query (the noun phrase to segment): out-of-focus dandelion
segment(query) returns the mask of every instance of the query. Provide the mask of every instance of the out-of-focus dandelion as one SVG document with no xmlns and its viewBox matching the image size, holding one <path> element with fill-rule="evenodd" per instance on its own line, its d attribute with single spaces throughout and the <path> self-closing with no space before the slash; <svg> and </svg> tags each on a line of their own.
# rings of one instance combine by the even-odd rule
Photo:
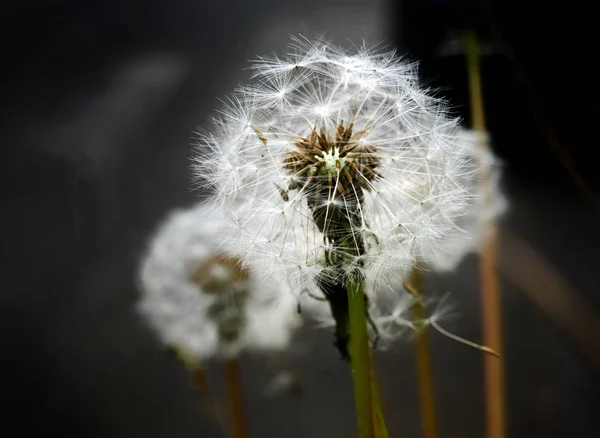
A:
<svg viewBox="0 0 600 438">
<path fill-rule="evenodd" d="M 293 331 L 300 322 L 296 309 L 296 302 L 291 294 L 285 292 L 286 286 L 272 279 L 268 280 L 259 278 L 247 267 L 242 266 L 236 254 L 219 250 L 216 240 L 224 231 L 223 225 L 212 217 L 206 205 L 199 205 L 190 209 L 174 211 L 155 234 L 141 268 L 140 276 L 143 293 L 138 305 L 139 310 L 164 344 L 181 352 L 184 357 L 200 362 L 216 357 L 226 358 L 237 356 L 243 349 L 268 350 L 282 350 L 288 346 Z"/>
<path fill-rule="evenodd" d="M 202 391 L 207 387 L 200 367 L 203 362 L 213 358 L 224 359 L 232 432 L 236 438 L 246 438 L 248 434 L 243 405 L 240 370 L 236 359 L 243 350 L 281 351 L 289 345 L 293 331 L 301 322 L 297 310 L 297 302 L 291 293 L 286 293 L 286 286 L 280 281 L 255 276 L 250 267 L 242 266 L 238 255 L 231 249 L 224 251 L 219 248 L 216 240 L 226 231 L 222 223 L 213 216 L 207 206 L 201 204 L 188 210 L 174 211 L 154 235 L 141 267 L 140 277 L 143 294 L 137 307 L 164 344 L 177 352 L 179 357 L 192 372 L 197 386 Z"/>
<path fill-rule="evenodd" d="M 505 213 L 508 208 L 508 202 L 500 186 L 502 164 L 487 147 L 479 146 L 489 141 L 485 133 L 471 130 L 464 129 L 461 133 L 465 142 L 471 142 L 478 167 L 476 178 L 468 178 L 462 183 L 471 186 L 470 190 L 474 195 L 474 201 L 462 217 L 457 220 L 457 226 L 465 232 L 460 235 L 449 235 L 440 242 L 440 250 L 436 252 L 431 252 L 424 261 L 429 269 L 440 272 L 454 270 L 467 254 L 480 252 L 490 237 L 489 224 L 493 223 Z M 487 186 L 482 184 L 483 180 L 487 181 Z M 486 193 L 482 193 L 485 187 Z"/>
</svg>

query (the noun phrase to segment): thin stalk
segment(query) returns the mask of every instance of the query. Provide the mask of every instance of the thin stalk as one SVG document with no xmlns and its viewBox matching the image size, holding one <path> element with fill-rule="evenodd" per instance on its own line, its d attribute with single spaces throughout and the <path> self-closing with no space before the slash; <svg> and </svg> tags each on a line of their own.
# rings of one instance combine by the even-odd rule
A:
<svg viewBox="0 0 600 438">
<path fill-rule="evenodd" d="M 497 230 L 495 223 L 489 222 L 485 231 L 487 238 L 482 249 L 480 258 L 482 315 L 483 319 L 483 338 L 486 345 L 497 351 L 501 350 L 502 342 L 501 307 L 496 266 L 497 266 L 498 246 Z M 486 415 L 486 438 L 505 438 L 504 390 L 503 379 L 503 360 L 486 355 L 484 359 L 485 379 Z M 472 115 L 472 126 L 474 130 L 482 132 L 486 131 L 481 83 L 479 60 L 478 41 L 474 32 L 468 32 L 464 39 L 470 95 L 470 103 Z M 491 183 L 490 175 L 484 175 L 482 180 L 484 202 L 489 205 L 489 199 Z M 481 148 L 488 148 L 487 144 L 482 142 Z"/>
<path fill-rule="evenodd" d="M 225 429 L 227 428 L 227 423 L 223 417 L 221 405 L 211 392 L 208 381 L 205 369 L 200 361 L 199 361 L 182 349 L 176 346 L 171 346 L 168 351 L 172 355 L 177 359 L 179 363 L 183 365 L 190 375 L 192 387 L 202 395 L 202 411 L 215 420 L 219 425 Z"/>
<path fill-rule="evenodd" d="M 192 382 L 194 389 L 201 393 L 206 393 L 208 390 L 208 386 L 205 372 L 203 367 L 199 366 L 190 370 Z"/>
<path fill-rule="evenodd" d="M 370 353 L 370 365 L 371 383 L 372 401 L 373 399 L 372 408 L 372 413 L 374 425 L 374 438 L 389 438 L 389 435 L 383 412 L 381 401 L 381 396 L 378 378 L 374 361 L 373 355 Z"/>
<path fill-rule="evenodd" d="M 231 425 L 234 438 L 249 438 L 243 401 L 243 395 L 240 370 L 238 360 L 235 358 L 230 358 L 225 361 L 226 381 L 230 414 Z"/>
<path fill-rule="evenodd" d="M 416 332 L 416 357 L 417 375 L 422 427 L 423 434 L 424 438 L 436 438 L 438 434 L 436 419 L 436 409 L 431 356 L 427 331 L 425 322 L 427 318 L 426 313 L 420 295 L 423 289 L 423 277 L 421 272 L 416 268 L 412 271 L 411 278 L 411 283 L 414 290 L 418 295 L 412 308 L 413 316 L 415 320 Z"/>
<path fill-rule="evenodd" d="M 374 438 L 374 432 L 372 410 L 372 394 L 370 368 L 370 349 L 368 341 L 366 313 L 365 300 L 362 287 L 362 282 L 351 276 L 347 283 L 347 290 L 349 309 L 349 349 L 351 360 L 351 367 L 354 386 L 358 438 Z"/>
<path fill-rule="evenodd" d="M 190 373 L 193 387 L 200 393 L 208 393 L 208 385 L 205 371 L 202 363 L 189 354 L 183 349 L 176 346 L 171 346 L 169 349 L 169 353 L 175 357 Z"/>
</svg>

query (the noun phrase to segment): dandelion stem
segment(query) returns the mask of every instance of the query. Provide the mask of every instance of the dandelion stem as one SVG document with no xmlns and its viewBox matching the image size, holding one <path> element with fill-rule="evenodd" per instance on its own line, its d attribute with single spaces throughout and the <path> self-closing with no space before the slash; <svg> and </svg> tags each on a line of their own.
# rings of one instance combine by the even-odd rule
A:
<svg viewBox="0 0 600 438">
<path fill-rule="evenodd" d="M 202 366 L 198 366 L 190 370 L 192 382 L 193 386 L 198 392 L 203 393 L 207 392 L 208 388 L 207 380 L 206 378 L 206 374 Z"/>
<path fill-rule="evenodd" d="M 247 438 L 249 437 L 243 402 L 243 396 L 241 378 L 238 359 L 234 358 L 230 358 L 225 361 L 226 377 L 226 381 L 230 414 L 233 436 L 236 438 Z"/>
<path fill-rule="evenodd" d="M 188 368 L 191 378 L 192 387 L 202 395 L 202 411 L 209 416 L 225 430 L 226 430 L 227 426 L 226 418 L 223 418 L 221 405 L 211 394 L 205 370 L 200 364 Z"/>
<path fill-rule="evenodd" d="M 373 356 L 374 355 L 370 354 L 370 370 L 371 380 L 372 402 L 372 411 L 374 426 L 374 438 L 389 438 L 389 435 L 383 413 L 379 383 Z"/>
<path fill-rule="evenodd" d="M 485 232 L 487 237 L 482 249 L 480 258 L 481 294 L 484 343 L 496 351 L 501 350 L 502 338 L 501 314 L 499 290 L 496 270 L 498 241 L 495 223 L 491 222 L 486 223 L 487 228 Z M 487 438 L 505 438 L 503 372 L 503 360 L 487 355 L 484 357 L 486 412 L 487 417 L 486 434 Z M 474 130 L 482 132 L 486 131 L 481 84 L 481 78 L 479 62 L 478 41 L 474 32 L 468 32 L 464 39 L 470 95 L 470 103 L 472 115 L 472 126 Z M 492 177 L 488 174 L 482 178 L 483 189 L 483 199 L 486 204 L 490 203 L 489 196 Z M 481 147 L 488 147 L 484 142 Z"/>
<path fill-rule="evenodd" d="M 423 283 L 422 273 L 416 268 L 412 271 L 411 278 L 412 288 L 417 298 L 412 308 L 413 315 L 415 319 L 416 333 L 416 359 L 418 386 L 420 402 L 421 418 L 423 434 L 424 438 L 436 438 L 438 434 L 437 430 L 435 400 L 431 355 L 429 345 L 428 336 L 426 330 L 427 326 L 425 322 L 427 319 L 420 295 L 422 293 Z"/>
<path fill-rule="evenodd" d="M 226 421 L 223 419 L 221 406 L 211 393 L 205 369 L 202 363 L 189 354 L 183 349 L 177 346 L 170 346 L 168 351 L 189 373 L 192 387 L 202 396 L 202 411 L 209 416 L 222 427 L 226 429 Z"/>
<path fill-rule="evenodd" d="M 349 306 L 349 349 L 351 360 L 351 367 L 354 386 L 357 425 L 359 438 L 374 438 L 372 407 L 372 394 L 370 364 L 370 353 L 368 339 L 365 300 L 362 285 L 362 281 L 358 281 L 354 276 L 350 276 L 347 285 L 347 290 Z"/>
</svg>

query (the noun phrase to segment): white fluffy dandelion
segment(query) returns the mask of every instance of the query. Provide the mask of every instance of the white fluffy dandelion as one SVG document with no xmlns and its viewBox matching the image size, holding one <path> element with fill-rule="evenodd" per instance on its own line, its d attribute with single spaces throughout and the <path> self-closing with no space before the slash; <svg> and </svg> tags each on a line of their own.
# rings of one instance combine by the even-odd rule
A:
<svg viewBox="0 0 600 438">
<path fill-rule="evenodd" d="M 250 269 L 241 265 L 235 253 L 219 251 L 216 240 L 224 231 L 223 224 L 216 220 L 205 205 L 199 205 L 187 210 L 179 210 L 172 213 L 153 237 L 147 254 L 142 263 L 140 276 L 143 292 L 138 306 L 139 310 L 164 343 L 197 360 L 205 360 L 216 356 L 227 357 L 238 355 L 243 349 L 282 350 L 289 344 L 292 332 L 300 322 L 296 309 L 296 302 L 291 294 L 287 293 L 285 285 L 272 279 L 266 280 L 253 275 Z"/>
<path fill-rule="evenodd" d="M 436 260 L 451 240 L 471 237 L 459 224 L 473 206 L 477 174 L 475 143 L 465 136 L 456 119 L 449 116 L 442 102 L 418 85 L 415 65 L 397 58 L 395 54 L 372 51 L 363 46 L 347 52 L 320 39 L 315 43 L 296 37 L 288 57 L 262 57 L 252 65 L 255 83 L 239 89 L 225 101 L 211 131 L 200 134 L 195 168 L 199 182 L 214 189 L 213 206 L 230 228 L 221 241 L 226 247 L 235 248 L 246 264 L 262 274 L 282 278 L 297 292 L 327 299 L 335 314 L 333 295 L 341 296 L 351 278 L 359 282 L 368 302 L 367 310 L 385 326 L 394 314 L 399 325 L 410 324 L 403 318 L 408 302 L 396 297 L 386 311 L 375 303 L 389 292 L 389 282 L 398 277 L 405 278 L 418 260 Z"/>
<path fill-rule="evenodd" d="M 443 105 L 418 86 L 414 65 L 398 59 L 391 53 L 374 53 L 363 47 L 354 52 L 347 52 L 322 41 L 313 44 L 296 38 L 290 59 L 262 58 L 252 66 L 258 83 L 240 89 L 226 101 L 210 133 L 201 134 L 196 168 L 198 177 L 216 189 L 215 204 L 231 224 L 230 242 L 241 250 L 245 259 L 264 272 L 283 271 L 288 278 L 311 276 L 341 258 L 346 268 L 361 269 L 368 284 L 380 282 L 400 270 L 409 271 L 416 259 L 438 251 L 442 241 L 450 236 L 464 234 L 457 224 L 472 201 L 472 180 L 476 170 L 472 142 L 463 140 L 457 120 L 447 116 Z M 332 226 L 341 214 L 350 229 L 353 241 L 341 246 Z"/>
</svg>

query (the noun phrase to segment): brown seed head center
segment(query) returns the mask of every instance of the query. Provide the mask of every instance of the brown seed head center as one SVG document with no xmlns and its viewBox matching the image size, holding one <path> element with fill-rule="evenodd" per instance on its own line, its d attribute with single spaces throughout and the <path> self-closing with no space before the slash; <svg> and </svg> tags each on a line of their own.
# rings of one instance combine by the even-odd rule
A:
<svg viewBox="0 0 600 438">
<path fill-rule="evenodd" d="M 330 136 L 322 130 L 313 129 L 309 138 L 303 137 L 295 143 L 296 147 L 285 155 L 283 166 L 291 175 L 290 191 L 297 188 L 305 190 L 318 198 L 323 185 L 327 187 L 326 192 L 329 198 L 334 199 L 341 197 L 353 199 L 360 202 L 362 198 L 362 190 L 371 190 L 373 180 L 382 177 L 376 172 L 381 162 L 375 147 L 363 144 L 361 140 L 366 131 L 358 131 L 353 134 L 353 123 L 345 127 L 341 120 L 336 127 L 334 136 Z"/>
<path fill-rule="evenodd" d="M 191 281 L 201 287 L 205 293 L 211 294 L 226 293 L 235 293 L 244 292 L 235 290 L 248 280 L 249 274 L 246 268 L 242 266 L 241 260 L 235 257 L 227 257 L 220 254 L 216 254 L 199 264 L 190 277 Z"/>
</svg>

